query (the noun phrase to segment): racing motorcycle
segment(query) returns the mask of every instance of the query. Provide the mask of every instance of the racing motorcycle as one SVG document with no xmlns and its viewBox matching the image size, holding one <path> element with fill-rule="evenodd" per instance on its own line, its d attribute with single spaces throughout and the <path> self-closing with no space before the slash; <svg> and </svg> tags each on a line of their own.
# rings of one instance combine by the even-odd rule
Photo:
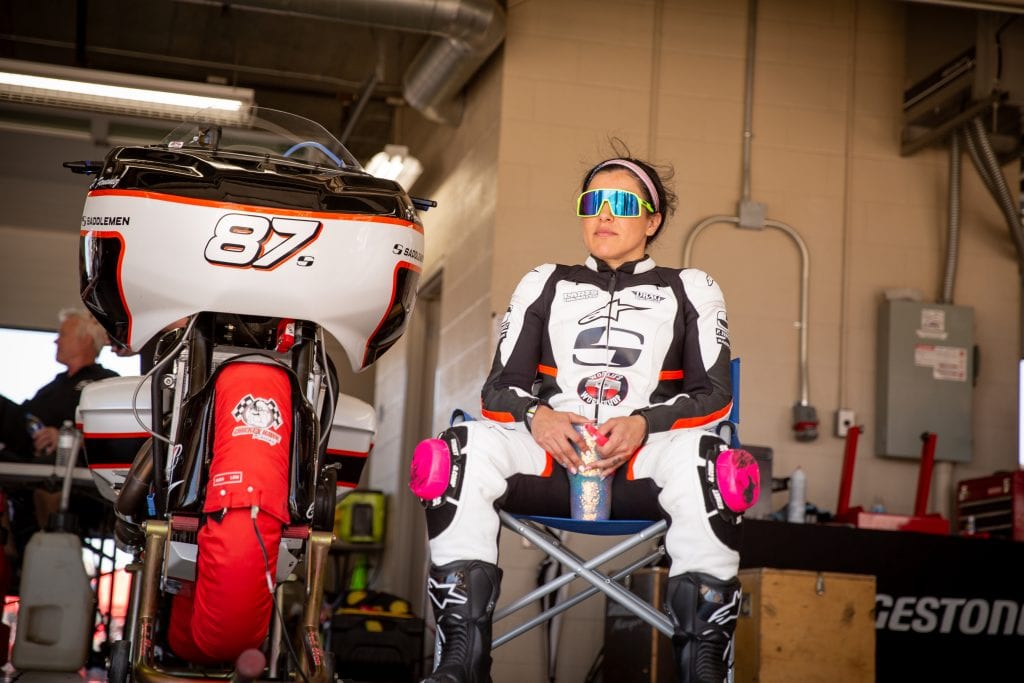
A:
<svg viewBox="0 0 1024 683">
<path fill-rule="evenodd" d="M 370 176 L 337 139 L 315 122 L 279 111 L 253 107 L 230 121 L 207 110 L 182 123 L 157 145 L 114 147 L 102 162 L 68 162 L 67 167 L 93 176 L 83 211 L 80 245 L 81 298 L 119 347 L 151 358 L 152 366 L 143 377 L 124 377 L 92 383 L 82 393 L 78 416 L 87 463 L 102 494 L 114 504 L 117 542 L 136 557 L 125 637 L 112 645 L 109 681 L 299 680 L 316 683 L 334 680 L 333 664 L 319 636 L 325 572 L 337 495 L 357 483 L 375 431 L 373 408 L 340 392 L 335 365 L 326 350 L 327 334 L 338 340 L 355 372 L 368 367 L 399 339 L 413 310 L 425 238 L 419 214 L 434 202 L 409 197 L 399 184 Z M 298 577 L 302 597 L 288 608 L 284 589 Z"/>
</svg>

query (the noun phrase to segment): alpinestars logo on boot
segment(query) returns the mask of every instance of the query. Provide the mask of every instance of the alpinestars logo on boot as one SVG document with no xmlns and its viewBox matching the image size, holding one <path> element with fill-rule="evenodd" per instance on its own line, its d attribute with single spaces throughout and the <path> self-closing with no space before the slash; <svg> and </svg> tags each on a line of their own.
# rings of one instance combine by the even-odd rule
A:
<svg viewBox="0 0 1024 683">
<path fill-rule="evenodd" d="M 283 423 L 281 413 L 274 399 L 258 398 L 249 394 L 242 398 L 232 411 L 232 415 L 236 421 L 242 423 L 233 429 L 232 436 L 243 436 L 248 435 L 257 440 L 263 441 L 273 446 L 278 444 L 282 437 L 276 431 Z"/>
<path fill-rule="evenodd" d="M 468 601 L 468 596 L 462 589 L 461 585 L 458 581 L 450 582 L 439 581 L 431 577 L 428 577 L 428 595 L 432 602 L 441 610 L 445 609 L 449 604 L 454 605 L 465 605 Z"/>
</svg>

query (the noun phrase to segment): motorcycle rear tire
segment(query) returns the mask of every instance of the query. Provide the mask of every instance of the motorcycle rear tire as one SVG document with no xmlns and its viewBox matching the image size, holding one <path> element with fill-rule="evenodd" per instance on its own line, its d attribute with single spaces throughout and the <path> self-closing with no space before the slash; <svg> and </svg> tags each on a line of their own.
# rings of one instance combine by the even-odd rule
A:
<svg viewBox="0 0 1024 683">
<path fill-rule="evenodd" d="M 108 683 L 128 683 L 131 667 L 131 642 L 127 640 L 120 640 L 113 643 L 110 652 L 110 663 L 107 675 L 107 679 Z"/>
<path fill-rule="evenodd" d="M 336 500 L 337 470 L 329 467 L 324 469 L 316 490 L 316 499 L 312 524 L 315 531 L 331 531 L 334 527 L 334 521 Z"/>
</svg>

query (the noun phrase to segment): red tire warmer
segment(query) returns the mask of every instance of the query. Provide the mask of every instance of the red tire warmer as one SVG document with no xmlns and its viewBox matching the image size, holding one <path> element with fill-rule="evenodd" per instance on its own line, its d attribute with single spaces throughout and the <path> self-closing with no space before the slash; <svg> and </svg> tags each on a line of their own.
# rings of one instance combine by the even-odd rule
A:
<svg viewBox="0 0 1024 683">
<path fill-rule="evenodd" d="M 274 578 L 282 527 L 288 523 L 288 468 L 292 426 L 291 387 L 286 370 L 263 363 L 235 362 L 222 369 L 215 381 L 213 454 L 203 510 L 207 517 L 198 534 L 197 580 L 192 591 L 187 588 L 173 598 L 168 638 L 173 653 L 193 663 L 231 662 L 246 649 L 259 647 L 267 634 L 273 602 L 267 580 L 267 566 Z M 256 520 L 269 562 L 265 565 L 252 517 L 253 506 L 260 507 Z"/>
</svg>

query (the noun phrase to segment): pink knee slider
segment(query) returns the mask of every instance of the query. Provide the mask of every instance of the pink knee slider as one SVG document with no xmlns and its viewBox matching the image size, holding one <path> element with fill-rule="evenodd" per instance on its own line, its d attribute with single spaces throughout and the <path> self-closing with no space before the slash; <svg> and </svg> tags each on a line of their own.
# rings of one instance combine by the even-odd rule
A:
<svg viewBox="0 0 1024 683">
<path fill-rule="evenodd" d="M 451 462 L 450 452 L 445 442 L 437 438 L 422 440 L 415 448 L 410 467 L 410 479 L 409 488 L 415 495 L 424 500 L 432 500 L 442 495 L 448 486 Z"/>
<path fill-rule="evenodd" d="M 750 508 L 757 502 L 760 490 L 760 472 L 753 454 L 741 449 L 729 449 L 720 453 L 716 461 L 716 481 L 724 503 L 732 511 L 740 513 Z"/>
</svg>

